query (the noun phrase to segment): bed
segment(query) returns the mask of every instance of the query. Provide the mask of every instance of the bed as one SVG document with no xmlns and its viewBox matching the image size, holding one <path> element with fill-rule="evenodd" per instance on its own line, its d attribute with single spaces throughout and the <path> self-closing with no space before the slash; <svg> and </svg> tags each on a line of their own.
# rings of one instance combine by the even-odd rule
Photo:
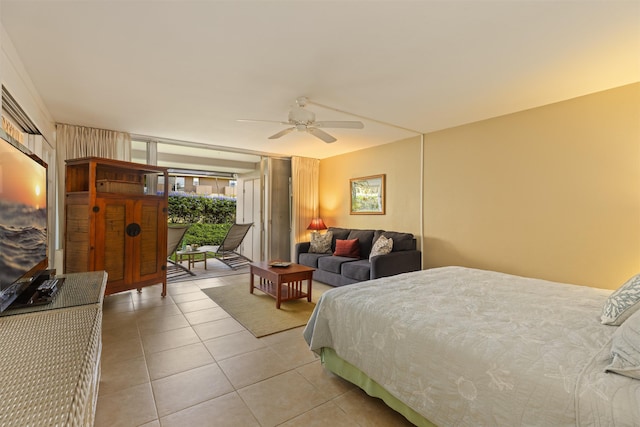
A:
<svg viewBox="0 0 640 427">
<path fill-rule="evenodd" d="M 322 295 L 304 331 L 304 336 L 311 349 L 320 354 L 325 367 L 359 386 L 404 415 L 415 425 L 459 426 L 574 425 L 614 426 L 640 425 L 640 378 L 637 365 L 629 367 L 627 359 L 640 361 L 640 328 L 623 332 L 622 326 L 603 324 L 603 308 L 612 298 L 611 291 L 460 267 L 444 267 L 398 275 L 333 289 Z M 611 349 L 625 340 L 638 351 L 620 362 L 622 367 L 615 372 Z M 627 310 L 623 326 L 640 325 L 640 311 Z"/>
</svg>

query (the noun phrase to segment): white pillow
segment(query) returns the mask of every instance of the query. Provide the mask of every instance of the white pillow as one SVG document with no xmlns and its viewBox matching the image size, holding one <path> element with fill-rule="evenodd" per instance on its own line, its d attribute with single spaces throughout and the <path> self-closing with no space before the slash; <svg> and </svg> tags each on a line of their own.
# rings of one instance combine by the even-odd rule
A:
<svg viewBox="0 0 640 427">
<path fill-rule="evenodd" d="M 393 247 L 393 240 L 390 238 L 386 238 L 385 236 L 381 235 L 376 241 L 373 245 L 369 258 L 370 259 L 375 256 L 379 255 L 383 255 L 387 254 L 391 252 Z"/>
<path fill-rule="evenodd" d="M 640 379 L 640 311 L 637 311 L 632 315 L 614 332 L 612 342 L 612 352 L 613 360 L 611 364 L 605 368 L 605 372 L 613 372 L 636 379 Z"/>
<path fill-rule="evenodd" d="M 601 323 L 608 325 L 620 325 L 630 316 L 635 312 L 640 309 L 640 273 L 630 279 L 614 292 L 608 298 L 604 305 L 601 317 Z"/>
</svg>

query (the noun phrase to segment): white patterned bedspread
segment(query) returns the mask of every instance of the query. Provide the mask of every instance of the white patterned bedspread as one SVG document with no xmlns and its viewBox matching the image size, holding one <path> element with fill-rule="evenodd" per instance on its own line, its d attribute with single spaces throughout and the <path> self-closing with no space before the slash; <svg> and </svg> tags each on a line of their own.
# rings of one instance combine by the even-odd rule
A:
<svg viewBox="0 0 640 427">
<path fill-rule="evenodd" d="M 611 336 L 617 327 L 601 325 L 600 320 L 602 306 L 611 291 L 558 283 L 460 267 L 445 267 L 403 274 L 333 289 L 323 294 L 303 334 L 313 351 L 319 351 L 323 347 L 333 348 L 339 356 L 357 367 L 410 407 L 438 426 L 512 426 L 525 425 L 548 426 L 579 425 L 612 426 L 640 425 L 640 381 L 603 371 L 610 360 Z"/>
</svg>

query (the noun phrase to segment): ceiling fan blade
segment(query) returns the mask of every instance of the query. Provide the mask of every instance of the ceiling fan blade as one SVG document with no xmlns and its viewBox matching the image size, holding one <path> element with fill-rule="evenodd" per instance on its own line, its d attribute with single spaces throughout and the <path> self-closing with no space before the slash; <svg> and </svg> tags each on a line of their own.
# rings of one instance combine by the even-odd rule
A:
<svg viewBox="0 0 640 427">
<path fill-rule="evenodd" d="M 248 122 L 267 123 L 274 123 L 288 125 L 291 123 L 287 122 L 279 121 L 269 120 L 249 119 L 236 119 L 237 122 Z"/>
<path fill-rule="evenodd" d="M 296 129 L 295 127 L 291 127 L 283 130 L 267 138 L 270 139 L 276 139 L 281 137 L 291 132 Z"/>
<path fill-rule="evenodd" d="M 359 121 L 323 121 L 319 122 L 312 123 L 315 127 L 328 128 L 343 128 L 360 129 L 364 128 L 364 124 Z"/>
<path fill-rule="evenodd" d="M 321 130 L 314 127 L 307 127 L 307 132 L 320 139 L 327 143 L 331 143 L 336 141 L 337 139 L 332 136 L 329 134 Z"/>
</svg>

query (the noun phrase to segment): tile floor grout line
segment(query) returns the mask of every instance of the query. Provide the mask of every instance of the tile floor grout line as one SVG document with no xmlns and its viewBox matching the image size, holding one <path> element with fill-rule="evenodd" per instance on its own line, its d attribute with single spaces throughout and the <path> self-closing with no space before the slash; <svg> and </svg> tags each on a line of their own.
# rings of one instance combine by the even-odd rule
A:
<svg viewBox="0 0 640 427">
<path fill-rule="evenodd" d="M 156 401 L 156 397 L 152 382 L 151 375 L 147 358 L 147 352 L 143 343 L 142 336 L 139 325 L 137 315 L 136 317 L 136 328 L 138 331 L 138 335 L 142 349 L 143 356 L 146 372 L 147 370 L 148 383 L 151 393 L 155 410 L 156 418 L 140 425 L 141 426 L 147 423 L 152 422 L 157 420 L 160 425 L 159 409 Z M 133 304 L 134 312 L 136 311 L 135 304 Z M 132 300 L 133 298 L 132 294 L 131 296 Z"/>
</svg>

